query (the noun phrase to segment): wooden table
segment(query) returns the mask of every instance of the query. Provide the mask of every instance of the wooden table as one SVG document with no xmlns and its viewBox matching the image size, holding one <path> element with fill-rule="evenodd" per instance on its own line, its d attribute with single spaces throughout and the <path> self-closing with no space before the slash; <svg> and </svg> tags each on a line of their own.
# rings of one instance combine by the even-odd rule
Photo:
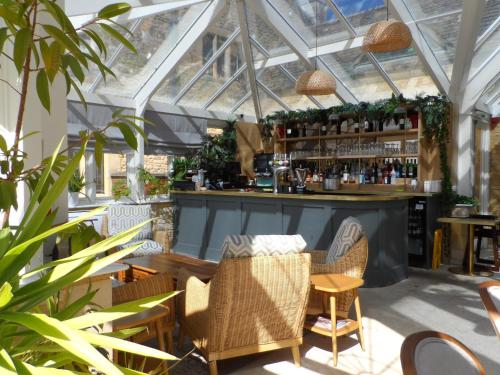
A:
<svg viewBox="0 0 500 375">
<path fill-rule="evenodd" d="M 496 226 L 500 223 L 500 219 L 494 220 L 490 219 L 472 218 L 441 217 L 436 220 L 441 223 L 467 225 L 468 237 L 468 244 L 465 255 L 466 261 L 465 267 L 449 267 L 449 272 L 471 276 L 492 276 L 492 272 L 481 270 L 475 270 L 474 265 L 474 228 L 476 225 L 485 226 Z"/>
<path fill-rule="evenodd" d="M 113 323 L 113 331 L 119 331 L 131 328 L 146 327 L 150 324 L 154 325 L 156 333 L 156 337 L 158 345 L 158 349 L 164 352 L 167 352 L 165 341 L 163 325 L 163 321 L 169 316 L 170 312 L 169 308 L 163 305 L 158 305 L 152 308 L 133 315 L 116 320 Z M 162 367 L 166 374 L 167 371 L 167 366 L 166 361 L 162 361 Z M 114 357 L 118 362 L 118 353 L 114 352 Z"/>
<path fill-rule="evenodd" d="M 133 281 L 154 275 L 158 273 L 169 273 L 176 282 L 178 273 L 182 268 L 187 270 L 202 281 L 207 282 L 214 276 L 217 266 L 216 262 L 209 261 L 178 254 L 171 254 L 162 254 L 140 257 L 124 259 L 122 262 L 129 265 L 129 269 L 120 275 L 120 280 L 127 282 Z"/>
<path fill-rule="evenodd" d="M 338 357 L 337 348 L 337 337 L 344 335 L 356 330 L 358 331 L 358 337 L 362 350 L 364 350 L 364 339 L 361 316 L 359 296 L 357 289 L 364 284 L 364 280 L 339 274 L 316 274 L 311 276 L 311 288 L 322 292 L 329 298 L 330 312 L 330 323 L 328 328 L 325 319 L 321 314 L 313 319 L 307 319 L 303 327 L 312 331 L 332 338 L 332 343 L 333 365 L 336 366 Z M 350 290 L 354 291 L 355 301 L 356 320 L 348 319 L 347 318 L 337 321 L 336 308 L 336 294 Z M 321 317 L 323 324 L 319 324 Z M 337 328 L 339 322 L 341 326 Z"/>
</svg>

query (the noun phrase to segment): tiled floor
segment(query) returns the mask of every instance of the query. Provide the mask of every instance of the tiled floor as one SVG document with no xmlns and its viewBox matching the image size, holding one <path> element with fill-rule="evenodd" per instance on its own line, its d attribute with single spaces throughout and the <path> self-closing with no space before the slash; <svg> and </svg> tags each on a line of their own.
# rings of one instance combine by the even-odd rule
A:
<svg viewBox="0 0 500 375">
<path fill-rule="evenodd" d="M 311 333 L 305 335 L 304 344 L 301 348 L 302 368 L 294 368 L 290 350 L 283 350 L 233 359 L 219 362 L 219 375 L 240 374 L 244 375 L 301 374 L 307 375 L 320 374 L 354 374 L 358 375 L 401 374 L 399 351 L 404 337 L 414 332 L 429 329 L 445 332 L 459 339 L 478 355 L 487 370 L 487 374 L 500 374 L 500 340 L 496 337 L 482 304 L 477 291 L 478 284 L 487 279 L 466 277 L 454 275 L 443 268 L 437 271 L 430 271 L 415 269 L 411 270 L 409 279 L 389 287 L 360 290 L 367 345 L 366 353 L 362 351 L 356 340 L 356 336 L 339 338 L 339 361 L 337 369 L 332 367 L 330 339 Z M 169 373 L 190 375 L 201 374 L 208 374 L 208 368 L 202 359 L 194 352 Z M 184 349 L 189 350 L 187 342 Z M 495 278 L 500 279 L 498 273 Z"/>
</svg>

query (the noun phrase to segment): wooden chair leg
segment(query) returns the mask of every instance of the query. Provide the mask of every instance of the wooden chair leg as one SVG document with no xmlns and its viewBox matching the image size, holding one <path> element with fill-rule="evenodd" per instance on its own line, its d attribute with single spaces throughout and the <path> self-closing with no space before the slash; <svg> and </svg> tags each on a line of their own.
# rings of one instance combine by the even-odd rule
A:
<svg viewBox="0 0 500 375">
<path fill-rule="evenodd" d="M 358 337 L 361 347 L 364 352 L 365 348 L 364 337 L 362 322 L 362 318 L 360 306 L 359 295 L 357 290 L 355 290 L 355 301 L 354 299 L 355 304 L 356 316 L 358 327 L 357 334 L 358 332 Z"/>
<path fill-rule="evenodd" d="M 333 366 L 336 367 L 337 366 L 338 354 L 337 342 L 336 321 L 336 298 L 334 294 L 331 294 L 329 298 L 330 304 L 330 314 L 331 318 L 332 334 L 331 336 L 332 344 Z"/>
<path fill-rule="evenodd" d="M 183 331 L 182 327 L 179 327 L 179 334 L 177 346 L 179 350 L 182 350 L 184 344 L 185 336 L 184 329 Z"/>
<path fill-rule="evenodd" d="M 173 334 L 173 330 L 171 329 L 169 329 L 166 334 L 167 338 L 167 352 L 171 354 L 175 353 L 174 352 L 174 347 Z"/>
<path fill-rule="evenodd" d="M 301 361 L 299 347 L 298 345 L 296 346 L 292 346 L 291 349 L 294 362 L 295 366 L 297 367 L 301 367 Z"/>
<path fill-rule="evenodd" d="M 156 330 L 156 337 L 158 342 L 158 346 L 159 350 L 166 352 L 166 348 L 164 334 L 163 322 L 162 319 L 158 319 L 155 324 Z M 164 374 L 168 374 L 168 366 L 166 361 L 162 361 L 162 369 L 164 370 Z"/>
<path fill-rule="evenodd" d="M 217 362 L 215 361 L 210 361 L 209 363 L 209 367 L 210 375 L 218 375 L 217 364 Z"/>
</svg>

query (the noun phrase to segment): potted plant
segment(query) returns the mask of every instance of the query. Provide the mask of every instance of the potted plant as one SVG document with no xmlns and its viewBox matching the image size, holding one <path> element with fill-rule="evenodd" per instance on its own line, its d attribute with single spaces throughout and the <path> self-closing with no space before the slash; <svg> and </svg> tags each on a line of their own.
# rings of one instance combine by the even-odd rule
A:
<svg viewBox="0 0 500 375">
<path fill-rule="evenodd" d="M 69 207 L 74 207 L 78 206 L 79 200 L 79 195 L 85 186 L 85 182 L 84 177 L 79 171 L 76 171 L 71 177 L 68 184 L 68 199 L 69 197 L 68 203 Z"/>
<path fill-rule="evenodd" d="M 452 210 L 451 215 L 453 217 L 466 218 L 473 214 L 475 210 L 479 203 L 474 198 L 462 195 L 455 195 L 454 200 L 454 206 Z"/>
<path fill-rule="evenodd" d="M 119 201 L 122 197 L 125 197 L 130 199 L 131 191 L 131 190 L 128 186 L 126 181 L 124 180 L 120 180 L 113 184 L 112 189 L 112 194 L 115 201 Z"/>
</svg>

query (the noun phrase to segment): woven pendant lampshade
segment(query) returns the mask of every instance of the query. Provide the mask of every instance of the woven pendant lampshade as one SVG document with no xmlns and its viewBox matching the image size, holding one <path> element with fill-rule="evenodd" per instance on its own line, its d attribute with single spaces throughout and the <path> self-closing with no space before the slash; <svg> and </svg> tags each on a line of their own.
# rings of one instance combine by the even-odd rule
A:
<svg viewBox="0 0 500 375">
<path fill-rule="evenodd" d="M 402 22 L 394 20 L 389 20 L 385 21 L 381 21 L 372 25 L 364 37 L 362 49 L 366 52 L 389 52 L 401 50 L 410 47 L 412 40 L 412 35 L 407 25 Z"/>
<path fill-rule="evenodd" d="M 336 90 L 336 83 L 335 78 L 331 75 L 327 73 L 320 70 L 315 70 L 311 71 L 308 71 L 300 75 L 296 83 L 296 93 L 302 95 L 316 96 L 321 95 L 327 95 L 334 94 Z"/>
</svg>

